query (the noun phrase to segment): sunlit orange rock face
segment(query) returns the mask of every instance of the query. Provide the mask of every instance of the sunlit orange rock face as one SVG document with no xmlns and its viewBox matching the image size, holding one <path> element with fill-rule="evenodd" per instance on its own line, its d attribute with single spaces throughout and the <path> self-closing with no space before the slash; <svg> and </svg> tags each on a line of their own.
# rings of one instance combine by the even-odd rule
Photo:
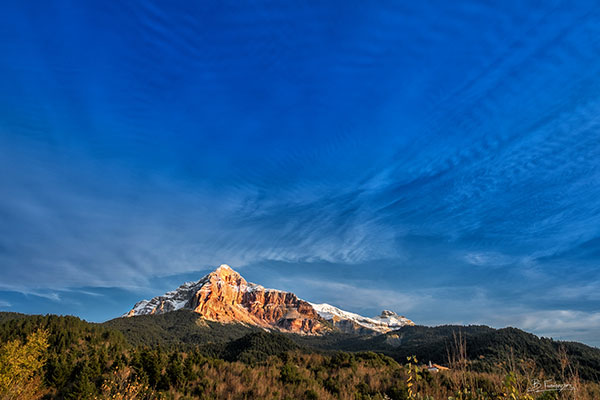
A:
<svg viewBox="0 0 600 400">
<path fill-rule="evenodd" d="M 350 333 L 365 334 L 379 334 L 398 329 L 406 325 L 415 325 L 412 321 L 389 310 L 384 310 L 379 316 L 368 318 L 351 312 L 345 311 L 326 303 L 319 304 L 306 302 L 292 293 L 263 287 L 246 281 L 243 277 L 228 266 L 224 264 L 198 281 L 186 282 L 176 289 L 151 299 L 138 301 L 123 317 L 162 314 L 180 310 L 190 310 L 199 314 L 205 319 L 225 323 L 243 323 L 261 327 L 303 334 L 321 334 L 334 330 Z"/>
<path fill-rule="evenodd" d="M 328 329 L 322 322 L 323 321 L 309 303 L 297 298 L 293 293 L 264 288 L 258 285 L 250 284 L 239 274 L 227 266 L 223 265 L 207 276 L 207 282 L 193 295 L 188 307 L 210 320 L 227 323 L 232 322 L 241 322 L 271 328 L 275 328 L 297 333 L 312 334 L 319 334 Z"/>
</svg>

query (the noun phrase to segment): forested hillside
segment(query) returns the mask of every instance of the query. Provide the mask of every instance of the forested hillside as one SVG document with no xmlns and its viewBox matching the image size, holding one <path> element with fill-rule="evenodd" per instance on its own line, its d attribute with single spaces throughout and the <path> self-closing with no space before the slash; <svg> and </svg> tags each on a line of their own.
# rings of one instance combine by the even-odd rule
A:
<svg viewBox="0 0 600 400">
<path fill-rule="evenodd" d="M 225 342 L 239 338 L 248 333 L 264 331 L 260 328 L 242 324 L 223 324 L 206 320 L 194 312 L 182 310 L 158 315 L 145 315 L 128 318 L 119 318 L 104 322 L 102 326 L 120 331 L 124 334 L 131 345 L 148 345 L 159 344 L 165 346 L 174 345 L 183 346 Z"/>
<path fill-rule="evenodd" d="M 563 398 L 600 399 L 600 388 L 597 384 L 599 350 L 577 343 L 563 343 L 537 337 L 515 329 L 496 330 L 486 327 L 407 327 L 387 335 L 361 337 L 339 334 L 317 337 L 265 332 L 239 325 L 222 325 L 195 318 L 191 313 L 177 312 L 155 317 L 139 317 L 110 321 L 104 324 L 90 324 L 75 317 L 45 316 L 27 316 L 11 313 L 0 313 L 0 341 L 2 362 L 0 368 L 0 399 L 16 398 L 79 399 L 103 398 L 228 399 L 450 399 L 544 399 Z M 570 385 L 577 391 L 526 393 L 534 379 L 550 379 Z M 430 373 L 422 364 L 439 360 L 452 369 L 438 373 Z"/>
<path fill-rule="evenodd" d="M 576 365 L 581 378 L 592 381 L 600 381 L 600 349 L 573 342 L 562 342 L 536 336 L 515 328 L 495 329 L 485 326 L 442 326 L 436 327 L 406 326 L 398 330 L 384 335 L 358 335 L 338 333 L 316 336 L 285 334 L 288 338 L 306 350 L 359 351 L 375 351 L 389 356 L 400 362 L 413 355 L 422 360 L 442 364 L 448 364 L 448 354 L 455 346 L 459 336 L 465 343 L 466 355 L 473 370 L 481 372 L 491 372 L 511 354 L 516 358 L 527 360 L 552 377 L 560 374 L 560 364 L 559 355 L 562 348 L 570 356 L 572 362 Z M 131 344 L 160 344 L 164 346 L 176 345 L 180 348 L 199 345 L 208 352 L 213 352 L 216 344 L 239 338 L 249 333 L 263 331 L 259 328 L 238 324 L 221 324 L 204 320 L 195 313 L 184 310 L 155 316 L 142 316 L 131 318 L 121 318 L 109 321 L 102 325 L 121 331 Z"/>
</svg>

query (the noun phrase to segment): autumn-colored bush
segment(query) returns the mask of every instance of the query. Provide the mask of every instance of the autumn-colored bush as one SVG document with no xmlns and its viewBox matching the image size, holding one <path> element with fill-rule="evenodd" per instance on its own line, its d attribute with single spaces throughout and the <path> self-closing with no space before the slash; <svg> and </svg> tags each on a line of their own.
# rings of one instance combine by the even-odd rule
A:
<svg viewBox="0 0 600 400">
<path fill-rule="evenodd" d="M 42 374 L 42 369 L 46 361 L 48 344 L 48 331 L 41 329 L 31 334 L 24 342 L 17 339 L 6 342 L 0 346 L 0 399 L 4 400 L 15 399 L 22 399 L 24 400 L 40 398 L 44 391 L 41 378 Z"/>
</svg>

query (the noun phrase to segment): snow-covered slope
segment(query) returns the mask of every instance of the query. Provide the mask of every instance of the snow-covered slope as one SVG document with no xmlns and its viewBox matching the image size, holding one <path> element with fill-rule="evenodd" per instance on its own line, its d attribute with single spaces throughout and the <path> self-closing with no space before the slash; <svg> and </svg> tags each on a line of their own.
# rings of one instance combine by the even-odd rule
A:
<svg viewBox="0 0 600 400">
<path fill-rule="evenodd" d="M 342 310 L 334 306 L 325 303 L 321 304 L 310 303 L 313 307 L 322 318 L 334 324 L 334 326 L 348 330 L 354 328 L 355 331 L 355 325 L 370 330 L 381 333 L 385 333 L 406 325 L 415 325 L 412 321 L 391 311 L 387 310 L 382 311 L 381 315 L 372 318 L 366 317 L 350 312 Z M 350 323 L 353 327 L 347 327 Z"/>
<path fill-rule="evenodd" d="M 188 304 L 194 293 L 201 289 L 204 284 L 208 282 L 208 277 L 207 277 L 195 282 L 187 282 L 176 289 L 168 292 L 163 295 L 154 297 L 150 300 L 142 300 L 135 304 L 132 310 L 123 316 L 134 316 L 168 312 L 178 310 L 183 308 Z"/>
<path fill-rule="evenodd" d="M 385 324 L 391 329 L 396 329 L 406 325 L 414 325 L 414 322 L 406 318 L 407 317 L 397 315 L 395 312 L 388 310 L 383 310 L 379 316 L 373 317 L 375 321 Z"/>
</svg>

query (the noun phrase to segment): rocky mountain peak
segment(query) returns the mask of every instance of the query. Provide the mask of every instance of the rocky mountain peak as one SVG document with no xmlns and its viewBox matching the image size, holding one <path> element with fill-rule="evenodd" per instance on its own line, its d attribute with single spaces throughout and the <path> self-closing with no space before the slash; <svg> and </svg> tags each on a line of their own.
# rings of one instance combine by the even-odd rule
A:
<svg viewBox="0 0 600 400">
<path fill-rule="evenodd" d="M 126 316 L 157 314 L 183 309 L 188 309 L 200 314 L 206 319 L 226 323 L 242 323 L 298 333 L 307 334 L 318 334 L 329 330 L 324 321 L 309 304 L 292 293 L 269 289 L 246 281 L 241 275 L 226 264 L 222 265 L 198 281 L 186 283 L 175 290 L 149 300 L 138 302 Z"/>
<path fill-rule="evenodd" d="M 212 272 L 207 275 L 207 276 L 211 282 L 221 282 L 225 284 L 241 287 L 244 287 L 248 285 L 247 281 L 237 272 L 232 269 L 231 267 L 226 264 L 222 264 L 216 269 Z"/>
<path fill-rule="evenodd" d="M 219 267 L 214 270 L 211 274 L 216 274 L 221 276 L 225 276 L 233 274 L 239 275 L 237 272 L 232 269 L 229 265 L 225 264 L 221 264 Z"/>
<path fill-rule="evenodd" d="M 187 309 L 202 315 L 205 319 L 225 323 L 240 323 L 302 334 L 321 334 L 331 330 L 330 325 L 345 332 L 366 333 L 382 333 L 415 323 L 386 309 L 378 317 L 368 318 L 342 310 L 327 304 L 312 304 L 300 299 L 293 293 L 270 289 L 247 281 L 227 264 L 223 264 L 198 281 L 185 283 L 178 288 L 149 300 L 141 300 L 123 317 L 130 317 L 139 315 L 160 314 L 181 309 Z M 330 326 L 324 321 L 329 321 Z"/>
</svg>

